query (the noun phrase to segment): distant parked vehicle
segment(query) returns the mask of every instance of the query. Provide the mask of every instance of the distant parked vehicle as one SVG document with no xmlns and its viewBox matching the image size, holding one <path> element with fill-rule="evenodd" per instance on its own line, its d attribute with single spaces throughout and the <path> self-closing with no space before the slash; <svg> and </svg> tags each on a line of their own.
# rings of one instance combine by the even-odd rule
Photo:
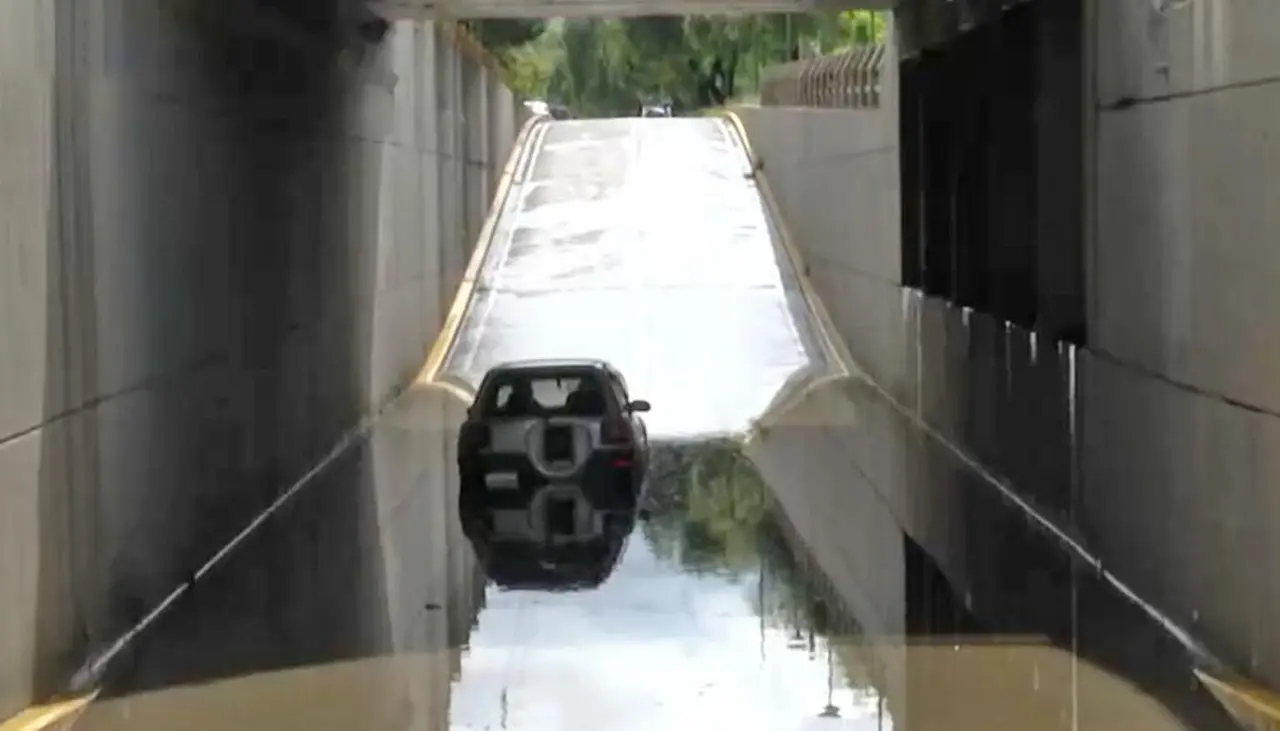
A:
<svg viewBox="0 0 1280 731">
<path fill-rule="evenodd" d="M 671 104 L 651 104 L 649 105 L 641 105 L 638 112 L 638 116 L 648 118 L 673 117 L 673 112 Z"/>
<path fill-rule="evenodd" d="M 575 118 L 569 108 L 562 104 L 552 103 L 542 100 L 527 100 L 523 103 L 526 109 L 535 115 L 546 115 L 558 120 L 569 119 Z"/>
</svg>

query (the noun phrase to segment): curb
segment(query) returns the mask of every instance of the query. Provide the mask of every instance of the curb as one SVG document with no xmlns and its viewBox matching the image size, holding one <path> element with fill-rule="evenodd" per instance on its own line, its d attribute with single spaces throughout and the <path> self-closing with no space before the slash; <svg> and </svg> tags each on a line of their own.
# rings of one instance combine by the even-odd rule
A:
<svg viewBox="0 0 1280 731">
<path fill-rule="evenodd" d="M 537 145 L 531 144 L 534 133 L 549 119 L 542 116 L 534 116 L 527 120 L 516 138 L 491 202 L 487 216 L 477 237 L 477 241 L 457 289 L 453 302 L 429 351 L 425 362 L 414 383 L 436 383 L 441 368 L 453 346 L 478 284 L 481 270 L 492 247 L 494 230 L 506 207 L 512 185 L 518 177 L 523 179 L 524 168 Z"/>
</svg>

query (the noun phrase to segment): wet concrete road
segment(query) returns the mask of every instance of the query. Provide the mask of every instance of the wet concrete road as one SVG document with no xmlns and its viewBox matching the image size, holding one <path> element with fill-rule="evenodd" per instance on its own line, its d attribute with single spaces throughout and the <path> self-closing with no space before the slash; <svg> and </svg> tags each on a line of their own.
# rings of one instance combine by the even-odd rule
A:
<svg viewBox="0 0 1280 731">
<path fill-rule="evenodd" d="M 611 361 L 626 375 L 633 395 L 653 402 L 647 421 L 654 437 L 738 433 L 761 414 L 785 383 L 827 372 L 828 363 L 794 274 L 759 197 L 742 146 L 728 126 L 719 119 L 618 119 L 552 122 L 540 129 L 525 169 L 519 172 L 499 219 L 468 310 L 442 369 L 442 376 L 474 387 L 487 369 L 500 362 L 526 358 L 600 357 Z"/>
<path fill-rule="evenodd" d="M 938 556 L 900 529 L 890 482 L 848 468 L 855 450 L 905 450 L 920 464 L 945 460 L 895 418 L 863 383 L 837 382 L 768 419 L 769 427 L 748 446 L 715 441 L 659 451 L 647 520 L 638 520 L 599 589 L 503 591 L 487 583 L 460 523 L 451 447 L 463 407 L 442 391 L 412 391 L 396 403 L 365 440 L 343 454 L 148 631 L 109 670 L 104 696 L 80 717 L 76 729 L 656 729 L 1116 729 L 1232 729 L 1232 722 L 1193 680 L 1185 650 L 1068 559 L 1042 534 L 974 482 L 953 483 L 948 555 Z"/>
</svg>

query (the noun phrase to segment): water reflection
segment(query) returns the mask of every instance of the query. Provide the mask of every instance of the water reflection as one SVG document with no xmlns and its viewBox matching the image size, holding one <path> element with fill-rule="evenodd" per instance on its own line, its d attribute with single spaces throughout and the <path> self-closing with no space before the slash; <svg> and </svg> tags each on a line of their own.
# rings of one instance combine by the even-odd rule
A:
<svg viewBox="0 0 1280 731">
<path fill-rule="evenodd" d="M 411 393 L 377 427 L 369 440 L 338 461 L 159 623 L 111 674 L 108 696 L 81 719 L 82 728 L 433 728 L 612 729 L 690 728 L 773 729 L 1227 729 L 1232 721 L 1193 680 L 1185 650 L 987 490 L 965 480 L 947 451 L 912 430 L 863 382 L 832 383 L 774 415 L 749 445 L 721 441 L 655 447 L 646 519 L 584 511 L 576 541 L 528 541 L 529 512 L 460 494 L 453 468 L 452 440 L 463 408 L 442 395 Z M 869 472 L 870 456 L 887 454 L 954 479 L 929 493 L 918 483 L 884 481 L 884 473 L 915 481 L 925 471 Z M 928 507 L 943 496 L 948 513 Z"/>
<path fill-rule="evenodd" d="M 448 728 L 449 685 L 481 600 L 482 583 L 453 514 L 457 487 L 450 450 L 464 407 L 440 391 L 415 391 L 399 399 L 368 438 L 354 445 L 322 471 L 145 632 L 108 669 L 103 700 L 91 706 L 77 722 L 76 729 L 409 728 Z"/>
<path fill-rule="evenodd" d="M 875 657 L 892 717 L 902 727 L 945 725 L 949 728 L 1108 728 L 1215 729 L 1235 726 L 1192 675 L 1195 656 L 1136 606 L 1115 594 L 1090 566 L 1077 563 L 1058 541 L 1008 501 L 938 436 L 923 432 L 911 417 L 863 379 L 831 383 L 769 419 L 747 451 L 769 483 L 790 527 L 787 534 L 807 551 L 809 571 L 822 575 L 861 625 L 856 642 Z"/>
<path fill-rule="evenodd" d="M 644 527 L 645 537 L 657 556 L 691 573 L 719 573 L 732 577 L 753 570 L 758 566 L 758 537 L 767 514 L 767 489 L 754 466 L 746 460 L 735 443 L 728 441 L 713 441 L 702 444 L 674 445 L 659 449 L 654 461 L 659 474 L 650 496 L 654 516 Z"/>
<path fill-rule="evenodd" d="M 1280 532 L 1274 530 L 1280 469 L 1280 420 L 1242 404 L 1259 402 L 1214 380 L 1230 367 L 1190 372 L 1180 366 L 1195 360 L 1154 333 L 1135 329 L 1123 338 L 1105 337 L 1125 316 L 1123 307 L 1099 315 L 1098 350 L 1079 349 L 949 303 L 870 278 L 853 287 L 837 267 L 813 267 L 815 284 L 857 362 L 912 423 L 875 418 L 872 429 L 850 443 L 854 463 L 882 486 L 897 515 L 926 543 L 966 534 L 949 528 L 952 495 L 966 494 L 961 483 L 976 479 L 974 466 L 934 451 L 922 458 L 911 444 L 925 428 L 979 465 L 986 475 L 1057 523 L 1125 583 L 1175 623 L 1204 639 L 1228 664 L 1263 681 L 1280 679 L 1280 623 L 1271 622 L 1280 593 L 1276 557 L 1280 555 Z M 1201 354 L 1222 364 L 1238 361 L 1231 352 L 1206 350 Z M 1216 395 L 1171 382 L 1170 377 L 1221 391 Z M 1135 352 L 1164 353 L 1168 358 L 1143 361 Z M 961 555 L 962 548 L 953 546 L 938 555 Z"/>
<path fill-rule="evenodd" d="M 605 510 L 594 507 L 577 484 L 546 486 L 534 492 L 511 495 L 467 485 L 461 491 L 458 502 L 460 522 L 485 573 L 492 582 L 505 589 L 577 590 L 597 587 L 609 577 L 636 522 L 636 510 Z"/>
<path fill-rule="evenodd" d="M 458 727 L 593 728 L 713 727 L 755 729 L 828 727 L 891 728 L 892 723 L 867 670 L 849 660 L 856 654 L 839 645 L 835 630 L 855 624 L 811 591 L 784 535 L 767 484 L 735 442 L 715 441 L 699 444 L 655 445 L 646 521 L 639 524 L 609 580 L 590 592 L 512 591 L 490 586 L 455 691 L 452 721 Z"/>
</svg>

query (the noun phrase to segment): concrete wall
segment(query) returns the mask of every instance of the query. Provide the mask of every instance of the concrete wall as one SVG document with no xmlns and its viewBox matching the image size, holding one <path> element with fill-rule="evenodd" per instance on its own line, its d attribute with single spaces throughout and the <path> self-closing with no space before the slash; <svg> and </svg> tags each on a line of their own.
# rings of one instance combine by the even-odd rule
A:
<svg viewBox="0 0 1280 731">
<path fill-rule="evenodd" d="M 1280 686 L 1280 595 L 1280 541 L 1272 527 L 1280 511 L 1280 389 L 1280 352 L 1266 319 L 1279 310 L 1280 253 L 1267 239 L 1276 228 L 1277 139 L 1270 131 L 1280 114 L 1280 87 L 1273 83 L 1280 60 L 1266 34 L 1280 10 L 1268 0 L 1192 0 L 1155 11 L 1150 0 L 1095 1 L 1088 22 L 1092 101 L 1088 119 L 1087 351 L 1050 342 L 1042 336 L 901 288 L 895 269 L 899 182 L 888 112 L 738 108 L 816 286 L 859 366 L 908 413 L 1078 536 L 1133 588 L 1239 669 Z M 930 526 L 908 511 L 905 525 L 937 557 L 952 549 L 930 538 Z M 948 498 L 944 489 L 934 494 L 934 515 Z"/>
<path fill-rule="evenodd" d="M 1074 519 L 1076 442 L 1071 422 L 1075 351 L 1039 341 L 1034 334 L 903 287 L 901 265 L 901 203 L 896 76 L 888 68 L 885 106 L 877 110 L 816 110 L 781 108 L 737 108 L 816 289 L 858 368 L 888 398 L 857 397 L 856 419 L 809 413 L 804 430 L 788 425 L 774 441 L 793 439 L 791 463 L 812 465 L 804 474 L 840 474 L 842 486 L 800 481 L 784 506 L 797 522 L 839 514 L 860 522 L 889 516 L 936 560 L 941 571 L 962 594 L 990 583 L 990 572 L 1003 566 L 985 551 L 1001 544 L 967 524 L 991 523 L 990 516 L 973 514 L 973 500 L 996 494 L 988 478 L 1004 479 L 1044 511 L 1067 523 Z M 863 566 L 845 582 L 876 586 L 902 562 L 900 546 L 894 555 Z M 801 444 L 846 443 L 846 450 L 829 449 L 825 459 L 842 459 L 847 464 L 822 466 L 823 456 Z M 843 557 L 824 557 L 821 544 L 812 550 L 841 574 Z M 816 525 L 801 528 L 818 537 L 844 528 Z M 840 487 L 850 492 L 871 491 L 869 496 L 840 495 Z M 790 484 L 781 468 L 774 486 Z"/>
<path fill-rule="evenodd" d="M 339 434 L 415 374 L 439 326 L 485 207 L 459 198 L 488 195 L 520 117 L 515 100 L 432 25 L 400 21 L 377 47 L 264 21 L 245 3 L 174 3 L 157 0 L 14 0 L 0 12 L 0 305 L 0 597 L 0 717 L 60 687 L 86 656 L 132 623 L 330 446 Z M 484 147 L 467 141 L 475 128 L 490 142 Z"/>
<path fill-rule="evenodd" d="M 857 361 L 888 385 L 909 373 L 900 357 L 906 350 L 901 339 L 901 222 L 898 163 L 897 76 L 891 64 L 882 74 L 882 101 L 879 109 L 814 109 L 794 107 L 737 106 L 732 109 L 740 118 L 798 248 L 802 251 L 810 276 Z M 885 58 L 894 58 L 895 49 L 891 43 Z"/>
<path fill-rule="evenodd" d="M 1280 352 L 1272 316 L 1280 310 L 1280 250 L 1270 241 L 1280 225 L 1280 143 L 1273 131 L 1280 118 L 1280 51 L 1266 30 L 1280 21 L 1280 6 L 1266 0 L 1195 0 L 1156 10 L 1150 1 L 1093 2 L 1092 34 L 1096 37 L 1094 211 L 1089 284 L 1091 346 L 1101 357 L 1085 357 L 1081 369 L 1084 501 L 1090 534 L 1102 554 L 1140 591 L 1205 638 L 1241 670 L 1280 687 L 1280 536 L 1274 529 L 1280 510 Z"/>
<path fill-rule="evenodd" d="M 896 66 L 888 63 L 882 72 L 881 106 L 877 109 L 814 109 L 794 107 L 735 107 L 776 198 L 794 241 L 808 266 L 809 275 L 858 365 L 906 402 L 914 403 L 914 366 L 906 359 L 914 355 L 903 326 L 904 300 L 902 291 L 901 212 L 898 135 L 898 84 Z M 897 57 L 891 28 L 885 58 Z"/>
</svg>

